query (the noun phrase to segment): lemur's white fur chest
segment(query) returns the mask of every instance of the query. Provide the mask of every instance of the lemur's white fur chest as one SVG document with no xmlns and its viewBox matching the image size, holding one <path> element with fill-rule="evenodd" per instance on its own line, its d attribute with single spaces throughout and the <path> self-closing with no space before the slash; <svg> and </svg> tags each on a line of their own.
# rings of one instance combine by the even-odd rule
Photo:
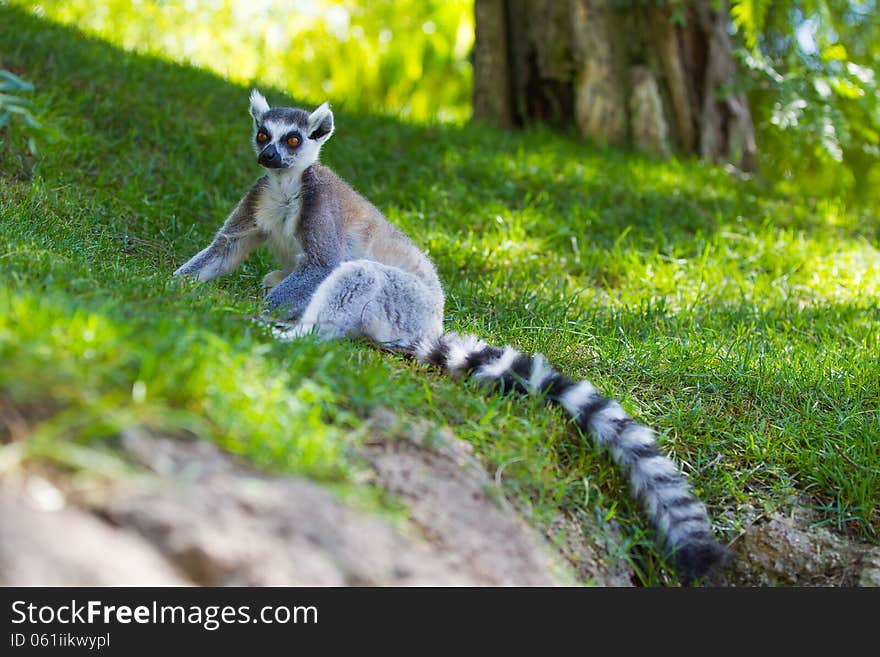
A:
<svg viewBox="0 0 880 657">
<path fill-rule="evenodd" d="M 282 267 L 286 269 L 292 269 L 303 252 L 302 246 L 296 236 L 296 231 L 300 218 L 302 207 L 301 182 L 301 173 L 297 175 L 286 175 L 270 176 L 266 187 L 261 197 L 256 210 L 256 222 L 260 229 L 266 233 L 268 246 Z"/>
</svg>

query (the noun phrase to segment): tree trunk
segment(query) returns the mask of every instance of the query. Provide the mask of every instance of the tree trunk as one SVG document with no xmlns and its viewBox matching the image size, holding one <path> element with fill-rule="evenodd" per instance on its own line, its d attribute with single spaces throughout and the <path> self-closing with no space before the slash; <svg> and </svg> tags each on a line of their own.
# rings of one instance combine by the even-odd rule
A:
<svg viewBox="0 0 880 657">
<path fill-rule="evenodd" d="M 510 91 L 510 76 L 506 74 L 509 69 L 508 48 L 504 0 L 482 0 L 475 3 L 475 40 L 473 60 L 473 68 L 487 73 L 474 78 L 473 99 L 474 116 L 489 118 L 498 125 L 510 128 L 513 124 L 512 98 Z M 494 71 L 505 71 L 504 75 L 490 75 Z"/>
<path fill-rule="evenodd" d="M 756 147 L 753 127 L 745 95 L 731 91 L 736 68 L 727 27 L 729 20 L 727 3 L 713 0 L 672 0 L 663 4 L 645 0 L 475 0 L 476 43 L 474 51 L 474 117 L 504 126 L 523 126 L 540 120 L 564 128 L 573 127 L 586 137 L 601 143 L 626 145 L 653 152 L 695 154 L 715 163 L 730 162 L 747 171 L 755 167 Z"/>
</svg>

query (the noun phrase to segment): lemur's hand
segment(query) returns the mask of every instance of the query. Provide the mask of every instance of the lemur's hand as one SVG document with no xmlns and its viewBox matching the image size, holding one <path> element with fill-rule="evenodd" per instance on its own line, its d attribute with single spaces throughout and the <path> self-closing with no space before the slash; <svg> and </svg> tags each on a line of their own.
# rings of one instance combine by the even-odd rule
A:
<svg viewBox="0 0 880 657">
<path fill-rule="evenodd" d="M 173 276 L 177 277 L 182 275 L 197 276 L 197 271 L 194 271 L 194 268 L 191 263 L 193 261 L 189 261 L 179 267 L 173 272 Z"/>
<path fill-rule="evenodd" d="M 222 273 L 223 263 L 223 258 L 216 252 L 217 250 L 213 244 L 198 253 L 180 267 L 174 271 L 173 276 L 179 276 L 184 275 L 193 277 L 200 281 L 209 281 L 215 278 Z"/>
</svg>

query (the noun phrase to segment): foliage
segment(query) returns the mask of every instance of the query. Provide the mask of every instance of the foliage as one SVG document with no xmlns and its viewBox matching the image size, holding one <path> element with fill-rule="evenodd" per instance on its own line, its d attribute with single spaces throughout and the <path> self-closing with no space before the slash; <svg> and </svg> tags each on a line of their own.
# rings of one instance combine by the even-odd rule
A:
<svg viewBox="0 0 880 657">
<path fill-rule="evenodd" d="M 830 528 L 876 541 L 880 527 L 880 383 L 877 364 L 880 335 L 880 230 L 876 215 L 834 199 L 782 198 L 700 163 L 657 160 L 594 147 L 545 131 L 509 132 L 476 126 L 418 125 L 368 112 L 338 111 L 337 130 L 321 157 L 431 253 L 447 290 L 447 327 L 550 355 L 563 372 L 590 379 L 660 433 L 662 447 L 682 464 L 701 497 L 709 503 L 720 534 L 730 540 L 758 514 L 807 503 Z M 670 582 L 624 480 L 604 456 L 590 449 L 561 414 L 533 400 L 489 394 L 469 382 L 452 381 L 421 365 L 350 342 L 278 344 L 246 318 L 260 303 L 260 279 L 275 263 L 259 251 L 235 273 L 205 285 L 172 278 L 174 268 L 207 242 L 259 171 L 249 145 L 248 89 L 199 69 L 129 52 L 17 9 L 0 5 L 0 45 L 5 65 L 40 83 L 33 100 L 66 137 L 45 150 L 33 171 L 0 148 L 0 402 L 21 412 L 34 440 L 7 442 L 6 413 L 0 414 L 0 468 L 23 446 L 73 467 L 90 468 L 113 450 L 113 436 L 128 426 L 144 425 L 172 433 L 194 431 L 267 468 L 304 473 L 330 481 L 361 481 L 347 447 L 365 436 L 365 419 L 377 405 L 454 429 L 494 472 L 500 491 L 542 527 L 555 529 L 560 512 L 575 520 L 593 516 L 622 536 L 621 556 L 635 565 L 644 584 Z"/>
<path fill-rule="evenodd" d="M 470 67 L 467 56 L 473 40 L 472 3 L 465 0 L 296 0 L 164 2 L 160 0 L 44 0 L 12 0 L 54 20 L 71 24 L 123 47 L 209 68 L 236 82 L 270 84 L 304 102 L 317 103 L 329 98 L 334 105 L 360 111 L 382 111 L 417 119 L 465 120 L 470 114 Z"/>
<path fill-rule="evenodd" d="M 808 189 L 814 194 L 851 194 L 863 201 L 880 200 L 880 92 L 877 77 L 880 66 L 880 21 L 876 19 L 877 0 L 789 0 L 771 3 L 764 0 L 734 0 L 730 12 L 747 45 L 740 57 L 752 75 L 751 104 L 756 118 L 765 169 L 771 176 L 798 182 L 795 189 Z"/>
<path fill-rule="evenodd" d="M 733 0 L 730 10 L 731 16 L 734 22 L 743 32 L 746 45 L 751 49 L 755 49 L 759 38 L 764 28 L 766 15 L 772 0 Z"/>
<path fill-rule="evenodd" d="M 32 104 L 21 94 L 33 91 L 33 86 L 28 82 L 6 70 L 0 70 L 0 135 L 5 127 L 11 131 L 10 122 L 14 120 L 21 123 L 21 129 L 27 140 L 29 150 L 34 154 L 37 150 L 37 136 L 45 133 L 45 129 L 32 113 Z"/>
</svg>

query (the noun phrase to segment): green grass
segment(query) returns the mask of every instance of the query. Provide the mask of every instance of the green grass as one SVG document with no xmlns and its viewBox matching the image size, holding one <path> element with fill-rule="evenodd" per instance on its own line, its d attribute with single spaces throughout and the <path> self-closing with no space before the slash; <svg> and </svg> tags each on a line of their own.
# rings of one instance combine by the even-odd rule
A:
<svg viewBox="0 0 880 657">
<path fill-rule="evenodd" d="M 448 291 L 447 326 L 547 354 L 570 375 L 587 377 L 656 429 L 713 513 L 720 534 L 729 538 L 757 511 L 806 504 L 817 508 L 824 523 L 850 536 L 876 542 L 880 525 L 880 309 L 880 226 L 877 216 L 832 201 L 775 197 L 716 168 L 601 150 L 569 137 L 538 131 L 511 133 L 476 126 L 416 125 L 364 114 L 342 113 L 322 157 L 432 254 Z M 560 413 L 532 400 L 486 394 L 472 383 L 451 381 L 410 361 L 349 342 L 277 344 L 246 318 L 260 302 L 259 280 L 273 262 L 261 252 L 230 276 L 204 286 L 170 277 L 174 268 L 204 245 L 259 172 L 249 146 L 248 90 L 206 72 L 123 51 L 9 7 L 0 6 L 0 65 L 34 82 L 36 114 L 57 132 L 35 161 L 6 133 L 0 151 L 0 404 L 12 406 L 31 423 L 30 439 L 0 446 L 0 468 L 15 458 L 51 458 L 76 468 L 103 468 L 115 458 L 114 437 L 127 426 L 196 432 L 272 470 L 304 473 L 330 483 L 356 483 L 358 466 L 349 449 L 365 432 L 364 419 L 378 404 L 455 429 L 499 476 L 504 492 L 543 526 L 559 511 L 620 526 L 626 553 L 647 585 L 672 581 L 618 472 L 576 435 Z M 296 102 L 266 88 L 271 103 Z"/>
</svg>

